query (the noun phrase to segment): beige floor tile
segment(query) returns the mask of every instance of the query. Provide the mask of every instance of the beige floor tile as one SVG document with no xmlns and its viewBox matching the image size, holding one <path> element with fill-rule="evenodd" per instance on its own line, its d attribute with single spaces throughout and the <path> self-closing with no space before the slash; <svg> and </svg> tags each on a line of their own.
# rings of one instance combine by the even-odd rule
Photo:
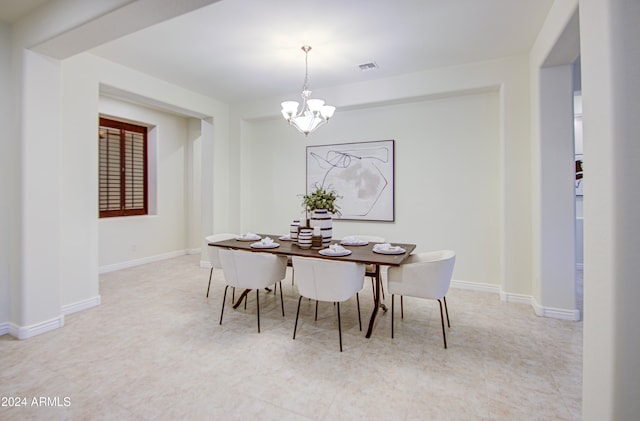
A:
<svg viewBox="0 0 640 421">
<path fill-rule="evenodd" d="M 497 295 L 453 289 L 447 295 L 451 327 L 446 330 L 449 349 L 444 350 L 437 302 L 405 298 L 404 319 L 400 317 L 399 301 L 396 297 L 395 339 L 390 339 L 391 312 L 380 311 L 371 340 L 364 337 L 373 305 L 369 281 L 360 295 L 363 331 L 359 331 L 355 298 L 341 305 L 344 352 L 339 353 L 336 308 L 330 303 L 320 303 L 318 321 L 314 320 L 315 303 L 303 300 L 296 340 L 292 339 L 298 295 L 289 278 L 283 283 L 285 318 L 281 315 L 279 295 L 260 293 L 261 334 L 257 332 L 255 294 L 251 294 L 246 308 L 232 309 L 229 292 L 222 326 L 219 322 L 224 287 L 222 270 L 215 270 L 209 298 L 205 298 L 209 269 L 199 267 L 198 255 L 182 257 L 101 275 L 100 282 L 101 306 L 65 317 L 65 327 L 21 342 L 6 335 L 0 338 L 0 396 L 69 398 L 70 406 L 0 408 L 1 420 L 90 420 L 259 419 L 290 420 L 379 419 L 410 420 L 499 420 L 528 419 L 581 420 L 581 385 L 582 323 L 535 317 L 530 306 L 501 302 Z"/>
</svg>

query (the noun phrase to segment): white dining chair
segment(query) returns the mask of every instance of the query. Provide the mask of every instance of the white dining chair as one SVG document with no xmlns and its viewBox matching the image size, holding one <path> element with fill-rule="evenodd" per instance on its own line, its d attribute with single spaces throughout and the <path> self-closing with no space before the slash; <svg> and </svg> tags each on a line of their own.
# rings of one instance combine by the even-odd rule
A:
<svg viewBox="0 0 640 421">
<path fill-rule="evenodd" d="M 258 332 L 260 332 L 260 316 L 259 293 L 260 289 L 279 283 L 285 278 L 286 274 L 287 257 L 268 253 L 221 249 L 218 253 L 224 274 L 226 284 L 223 299 L 220 320 L 219 324 L 221 325 L 223 317 L 227 290 L 229 286 L 249 290 L 256 289 L 257 320 Z M 280 292 L 282 315 L 284 318 L 284 308 L 282 291 L 282 287 L 280 283 Z"/>
<path fill-rule="evenodd" d="M 366 247 L 372 247 L 371 243 L 382 243 L 386 242 L 384 237 L 368 235 L 351 235 L 350 237 L 356 237 L 359 239 L 367 241 L 370 243 Z M 374 296 L 375 301 L 375 285 L 376 269 L 376 265 L 370 264 L 365 265 L 365 276 L 370 277 L 372 285 L 372 289 Z M 381 278 L 381 289 L 382 297 L 384 300 L 384 287 Z"/>
<path fill-rule="evenodd" d="M 401 315 L 403 319 L 403 296 L 407 296 L 437 300 L 439 304 L 444 345 L 445 350 L 447 346 L 443 310 L 443 302 L 447 320 L 447 326 L 450 327 L 448 311 L 445 295 L 449 289 L 456 258 L 455 252 L 450 250 L 439 250 L 441 251 L 427 252 L 409 256 L 405 263 L 397 267 L 390 267 L 387 276 L 388 291 L 392 294 L 391 299 L 391 337 L 394 338 L 394 295 L 401 295 Z"/>
<path fill-rule="evenodd" d="M 208 255 L 211 264 L 211 268 L 210 272 L 208 285 L 207 290 L 206 297 L 209 297 L 209 293 L 212 279 L 213 272 L 215 268 L 221 269 L 220 259 L 219 258 L 218 253 L 220 249 L 217 247 L 207 246 Z M 226 233 L 216 234 L 210 235 L 205 238 L 207 244 L 213 242 L 222 241 L 235 238 L 238 234 Z"/>
<path fill-rule="evenodd" d="M 336 303 L 338 320 L 340 351 L 342 352 L 342 343 L 340 309 L 340 303 L 349 299 L 355 295 L 357 300 L 358 318 L 360 330 L 362 330 L 358 292 L 363 288 L 365 265 L 360 263 L 300 257 L 294 256 L 292 260 L 296 275 L 296 283 L 300 296 L 299 298 L 293 335 L 294 340 L 296 336 L 301 301 L 303 297 L 316 300 L 316 321 L 317 319 L 317 301 Z"/>
</svg>

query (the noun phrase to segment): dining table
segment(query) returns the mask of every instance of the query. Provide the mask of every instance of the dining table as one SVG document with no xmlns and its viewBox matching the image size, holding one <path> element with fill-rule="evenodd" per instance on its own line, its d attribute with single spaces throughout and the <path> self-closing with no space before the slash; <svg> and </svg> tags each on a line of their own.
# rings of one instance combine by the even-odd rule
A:
<svg viewBox="0 0 640 421">
<path fill-rule="evenodd" d="M 399 266 L 405 262 L 409 256 L 416 248 L 416 244 L 400 243 L 390 243 L 400 248 L 405 252 L 383 253 L 374 251 L 374 246 L 381 243 L 369 242 L 365 245 L 342 245 L 345 249 L 351 250 L 351 254 L 340 256 L 321 254 L 319 248 L 303 248 L 286 236 L 257 233 L 261 239 L 271 238 L 277 246 L 265 247 L 257 247 L 251 245 L 261 241 L 257 237 L 251 240 L 241 237 L 208 243 L 209 246 L 240 250 L 271 253 L 284 256 L 298 256 L 360 263 L 373 265 L 375 270 L 374 307 L 369 322 L 366 338 L 371 338 L 378 310 L 381 306 L 386 309 L 381 302 L 381 266 Z M 340 244 L 340 240 L 333 240 L 331 244 Z"/>
</svg>

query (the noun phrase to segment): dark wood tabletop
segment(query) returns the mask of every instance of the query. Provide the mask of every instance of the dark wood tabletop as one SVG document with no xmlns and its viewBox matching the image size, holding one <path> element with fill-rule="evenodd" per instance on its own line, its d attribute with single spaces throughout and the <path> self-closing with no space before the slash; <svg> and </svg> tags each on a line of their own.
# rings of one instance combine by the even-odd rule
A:
<svg viewBox="0 0 640 421">
<path fill-rule="evenodd" d="M 295 242 L 291 241 L 280 240 L 278 235 L 264 234 L 259 234 L 262 238 L 267 237 L 271 238 L 280 245 L 275 248 L 254 248 L 250 245 L 257 241 L 244 241 L 233 239 L 207 243 L 211 246 L 247 250 L 257 252 L 267 252 L 280 255 L 309 257 L 356 262 L 370 264 L 392 266 L 397 266 L 403 263 L 414 250 L 416 246 L 415 244 L 395 243 L 390 244 L 401 247 L 407 251 L 402 254 L 384 254 L 373 252 L 373 246 L 378 243 L 371 242 L 364 246 L 342 246 L 352 251 L 351 255 L 345 256 L 325 256 L 319 253 L 319 249 L 304 249 L 299 247 Z M 337 244 L 340 240 L 333 240 L 330 244 Z"/>
</svg>

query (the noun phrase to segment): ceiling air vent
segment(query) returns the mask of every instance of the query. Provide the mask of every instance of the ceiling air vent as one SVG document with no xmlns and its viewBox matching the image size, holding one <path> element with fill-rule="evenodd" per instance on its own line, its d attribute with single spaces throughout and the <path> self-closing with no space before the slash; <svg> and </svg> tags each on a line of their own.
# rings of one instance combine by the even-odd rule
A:
<svg viewBox="0 0 640 421">
<path fill-rule="evenodd" d="M 361 71 L 366 71 L 375 70 L 379 68 L 377 64 L 374 62 L 371 62 L 367 63 L 361 64 L 357 67 L 359 67 Z"/>
</svg>

